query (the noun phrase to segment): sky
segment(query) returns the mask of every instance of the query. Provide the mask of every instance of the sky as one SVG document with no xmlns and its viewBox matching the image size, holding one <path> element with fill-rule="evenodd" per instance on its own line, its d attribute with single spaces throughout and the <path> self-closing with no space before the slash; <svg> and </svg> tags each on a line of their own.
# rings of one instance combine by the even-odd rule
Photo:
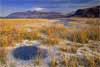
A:
<svg viewBox="0 0 100 67">
<path fill-rule="evenodd" d="M 16 12 L 21 12 L 31 10 L 32 11 L 36 10 L 37 11 L 52 11 L 56 12 L 69 13 L 76 10 L 80 8 L 84 8 L 93 6 L 100 5 L 100 0 L 0 0 L 0 16 L 4 17 L 5 16 L 6 16 L 11 13 Z"/>
</svg>

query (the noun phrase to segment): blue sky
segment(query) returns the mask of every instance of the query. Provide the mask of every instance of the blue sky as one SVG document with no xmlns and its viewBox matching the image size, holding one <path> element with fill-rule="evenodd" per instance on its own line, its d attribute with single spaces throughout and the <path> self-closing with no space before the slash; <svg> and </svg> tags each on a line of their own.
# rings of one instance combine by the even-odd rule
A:
<svg viewBox="0 0 100 67">
<path fill-rule="evenodd" d="M 76 10 L 80 8 L 83 8 L 92 6 L 100 4 L 100 0 L 0 0 L 0 16 L 6 16 L 11 13 L 16 12 L 25 11 L 30 10 L 45 11 L 53 11 L 65 13 L 69 13 L 70 12 Z"/>
</svg>

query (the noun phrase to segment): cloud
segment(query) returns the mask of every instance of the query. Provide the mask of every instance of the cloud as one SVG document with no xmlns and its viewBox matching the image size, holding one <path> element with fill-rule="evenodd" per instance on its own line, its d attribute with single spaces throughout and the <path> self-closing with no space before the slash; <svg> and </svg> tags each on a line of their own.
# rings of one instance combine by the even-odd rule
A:
<svg viewBox="0 0 100 67">
<path fill-rule="evenodd" d="M 33 11 L 42 11 L 46 10 L 46 8 L 36 7 L 30 9 Z"/>
</svg>

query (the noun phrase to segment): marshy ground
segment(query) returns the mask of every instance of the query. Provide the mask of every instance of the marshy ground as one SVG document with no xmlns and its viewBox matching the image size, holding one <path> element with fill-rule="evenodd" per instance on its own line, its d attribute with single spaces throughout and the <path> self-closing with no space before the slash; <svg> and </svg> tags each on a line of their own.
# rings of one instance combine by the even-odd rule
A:
<svg viewBox="0 0 100 67">
<path fill-rule="evenodd" d="M 99 18 L 67 18 L 69 19 L 63 18 L 65 19 L 0 19 L 0 65 L 1 65 L 0 67 L 100 67 L 100 22 Z"/>
</svg>

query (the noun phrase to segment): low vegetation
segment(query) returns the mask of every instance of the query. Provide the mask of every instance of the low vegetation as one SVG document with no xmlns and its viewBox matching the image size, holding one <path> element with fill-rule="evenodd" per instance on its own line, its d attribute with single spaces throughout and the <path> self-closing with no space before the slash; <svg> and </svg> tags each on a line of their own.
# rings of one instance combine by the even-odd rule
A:
<svg viewBox="0 0 100 67">
<path fill-rule="evenodd" d="M 24 40 L 36 40 L 40 41 L 43 46 L 50 46 L 54 47 L 57 46 L 58 50 L 61 51 L 62 55 L 62 60 L 58 62 L 58 59 L 52 57 L 52 58 L 49 64 L 50 64 L 51 67 L 57 67 L 58 64 L 61 67 L 94 67 L 99 67 L 100 65 L 100 57 L 99 53 L 100 53 L 99 47 L 100 37 L 100 26 L 98 21 L 99 19 L 92 21 L 92 19 L 87 20 L 86 18 L 83 23 L 88 25 L 84 27 L 80 27 L 79 29 L 75 28 L 67 28 L 62 24 L 55 24 L 47 25 L 50 24 L 46 22 L 50 22 L 46 19 L 0 19 L 0 47 L 4 48 L 4 47 L 17 46 L 14 44 L 22 42 Z M 0 52 L 3 52 L 1 53 L 0 54 L 0 62 L 5 63 L 5 59 L 6 53 L 0 48 Z M 41 59 L 38 60 L 33 62 L 36 63 L 37 65 L 41 64 Z M 76 20 L 76 18 L 72 19 L 75 20 Z M 83 21 L 82 19 L 79 20 Z M 39 22 L 39 24 L 36 23 Z M 87 48 L 84 48 L 85 47 Z"/>
<path fill-rule="evenodd" d="M 6 62 L 6 57 L 7 53 L 5 49 L 6 48 L 0 48 L 0 64 L 5 64 Z"/>
</svg>

